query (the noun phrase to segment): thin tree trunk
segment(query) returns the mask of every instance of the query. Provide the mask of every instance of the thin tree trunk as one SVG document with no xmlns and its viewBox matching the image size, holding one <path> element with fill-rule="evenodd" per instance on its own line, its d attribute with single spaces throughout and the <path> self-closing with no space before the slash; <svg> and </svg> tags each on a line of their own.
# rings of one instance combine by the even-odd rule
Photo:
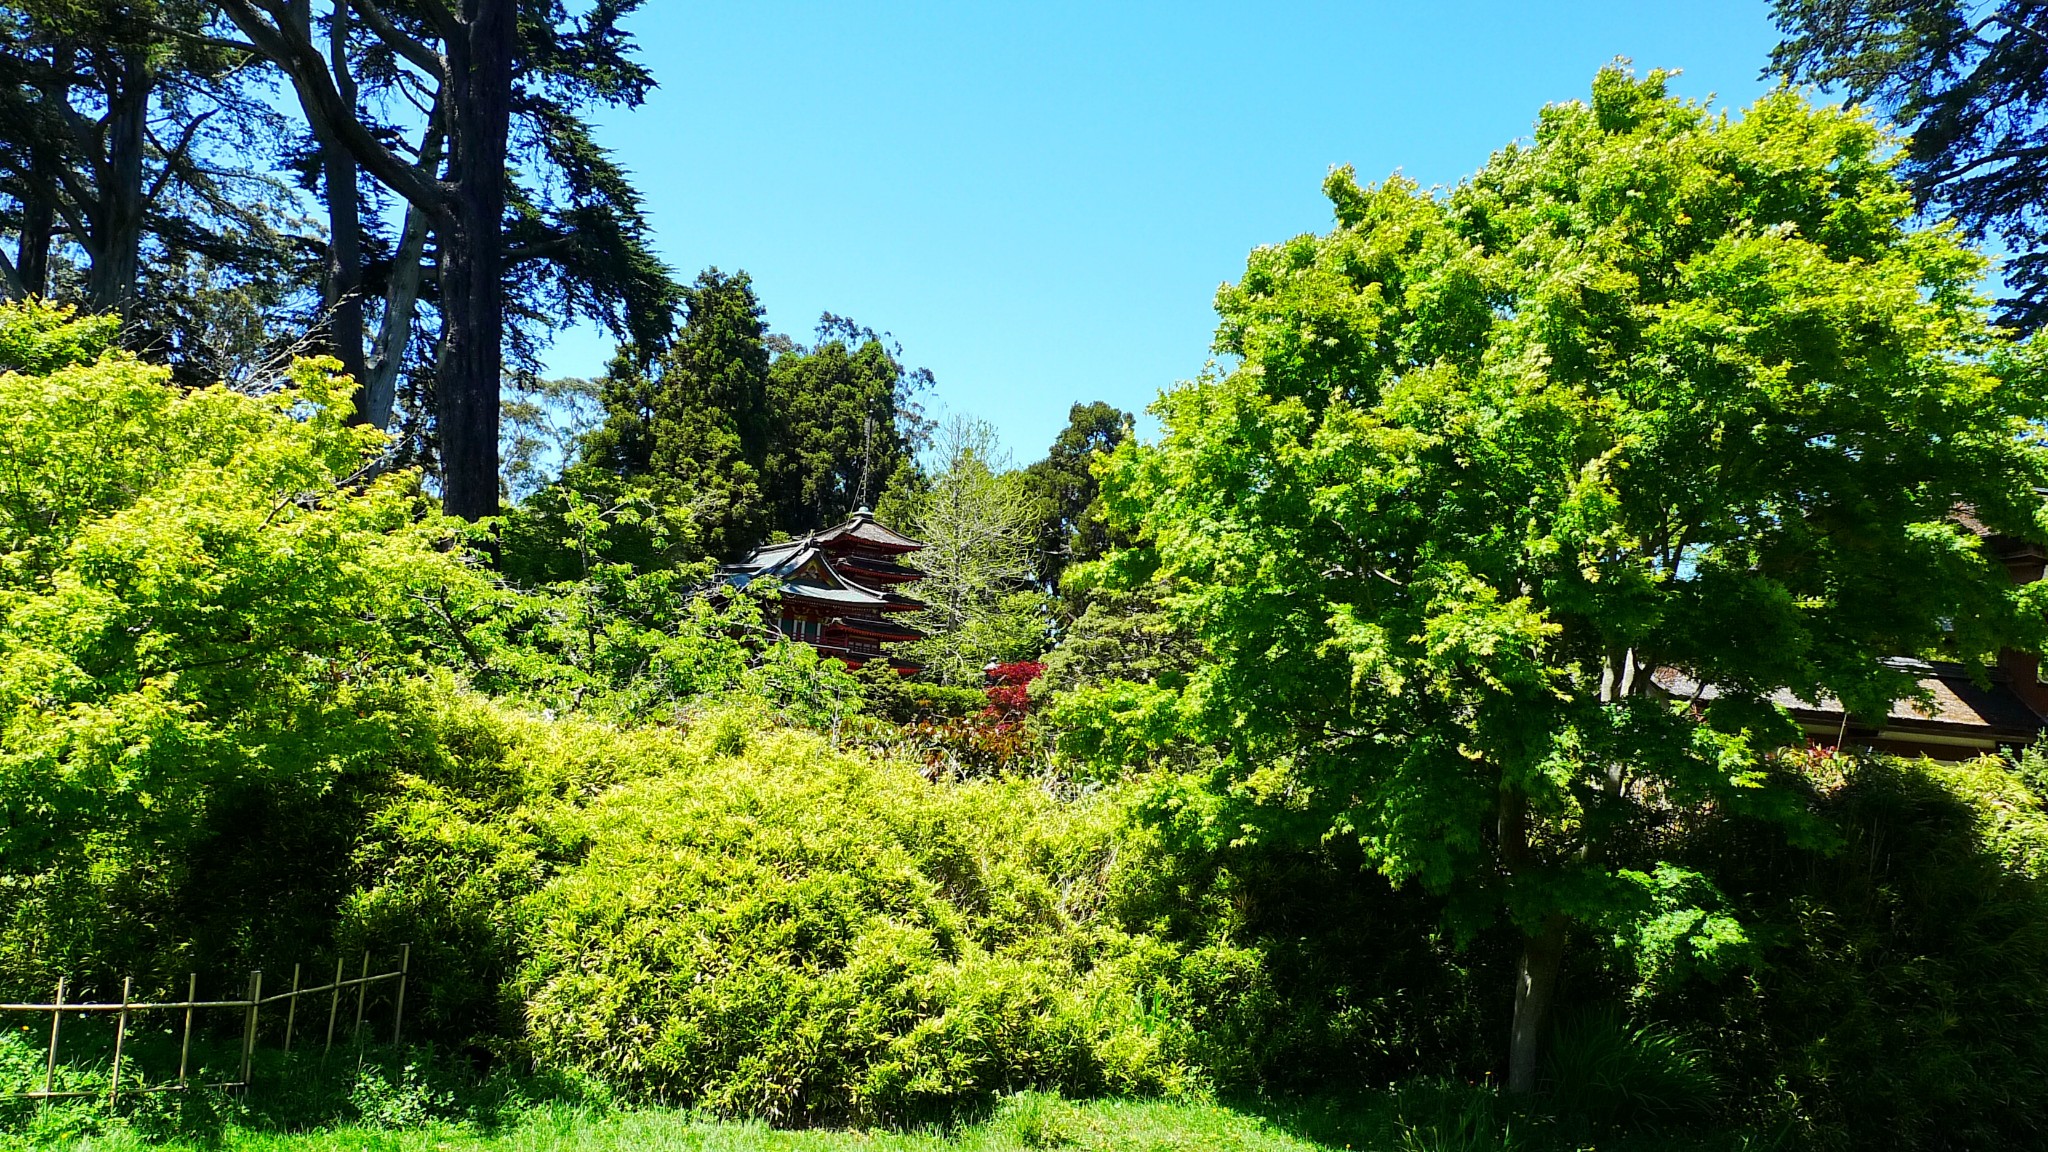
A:
<svg viewBox="0 0 2048 1152">
<path fill-rule="evenodd" d="M 450 173 L 454 183 L 452 234 L 440 236 L 442 340 L 437 386 L 444 511 L 471 520 L 495 514 L 499 507 L 498 438 L 502 360 L 502 218 L 505 200 L 505 163 L 510 117 L 511 61 L 515 30 L 514 0 L 464 0 L 461 33 L 448 43 L 453 84 Z"/>
<path fill-rule="evenodd" d="M 1541 1037 L 1551 1008 L 1567 940 L 1568 921 L 1562 914 L 1551 914 L 1536 933 L 1525 934 L 1524 951 L 1517 968 L 1509 1061 L 1508 1092 L 1522 1096 L 1533 1092 L 1536 1087 Z"/>
<path fill-rule="evenodd" d="M 1535 1090 L 1541 1039 L 1553 1000 L 1570 922 L 1562 913 L 1547 914 L 1537 932 L 1525 933 L 1523 954 L 1516 971 L 1508 1067 L 1508 1091 L 1512 1094 L 1529 1094 Z M 1529 862 L 1528 799 L 1519 789 L 1505 788 L 1500 799 L 1497 820 L 1497 839 L 1502 863 L 1511 876 L 1524 872 Z"/>
<path fill-rule="evenodd" d="M 396 378 L 401 370 L 424 274 L 424 251 L 428 229 L 424 214 L 411 207 L 405 214 L 400 244 L 395 257 L 381 322 L 358 393 L 358 409 L 373 426 L 388 431 L 395 400 Z"/>
<path fill-rule="evenodd" d="M 375 423 L 364 402 L 363 385 L 367 374 L 364 347 L 364 313 L 362 290 L 361 222 L 357 165 L 354 158 L 330 129 L 319 133 L 329 222 L 330 242 L 325 294 L 332 332 L 331 341 L 344 372 L 358 383 L 357 405 L 353 421 Z M 330 64 L 340 96 L 352 110 L 358 95 L 349 67 L 348 7 L 344 1 L 334 3 L 330 31 Z"/>
<path fill-rule="evenodd" d="M 147 136 L 147 114 L 155 76 L 143 53 L 136 52 L 121 59 L 121 85 L 106 121 L 108 144 L 108 185 L 101 190 L 102 212 L 100 235 L 94 239 L 87 294 L 94 309 L 117 313 L 124 321 L 130 317 L 137 293 L 144 214 L 144 161 Z"/>
</svg>

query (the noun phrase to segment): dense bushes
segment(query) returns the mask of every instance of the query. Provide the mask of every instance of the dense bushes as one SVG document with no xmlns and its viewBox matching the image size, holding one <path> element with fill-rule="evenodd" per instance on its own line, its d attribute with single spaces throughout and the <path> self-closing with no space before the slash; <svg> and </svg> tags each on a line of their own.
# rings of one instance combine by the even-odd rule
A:
<svg viewBox="0 0 2048 1152">
<path fill-rule="evenodd" d="M 1001 1091 L 1029 1088 L 1148 1090 L 1185 1085 L 1190 1074 L 1170 1045 L 1118 1032 L 1128 1018 L 1104 1017 L 1095 1002 L 1133 995 L 1109 968 L 1090 968 L 1115 950 L 1097 918 L 1112 847 L 1106 804 L 1063 804 L 1016 780 L 936 788 L 904 765 L 831 752 L 818 736 L 760 731 L 752 718 L 724 715 L 698 726 L 689 753 L 665 773 L 609 795 L 592 809 L 590 854 L 531 905 L 532 954 L 522 978 L 531 1039 L 543 1061 L 575 1064 L 657 1096 L 786 1122 L 850 1116 L 866 1119 L 940 1118 Z"/>
<path fill-rule="evenodd" d="M 1823 762 L 1813 768 L 1815 807 L 1843 838 L 1835 851 L 1804 850 L 1741 820 L 1711 824 L 1689 836 L 1688 850 L 1743 905 L 1765 946 L 1757 970 L 1745 981 L 1670 990 L 1642 1006 L 1688 1028 L 1724 1071 L 1728 1092 L 1723 1107 L 1798 1131 L 1804 1143 L 1823 1148 L 2019 1147 L 2038 1144 L 2048 1133 L 2048 1103 L 2037 1090 L 2048 1068 L 2048 901 L 2048 811 L 2009 763 L 1991 758 L 1962 763 L 1882 761 Z"/>
</svg>

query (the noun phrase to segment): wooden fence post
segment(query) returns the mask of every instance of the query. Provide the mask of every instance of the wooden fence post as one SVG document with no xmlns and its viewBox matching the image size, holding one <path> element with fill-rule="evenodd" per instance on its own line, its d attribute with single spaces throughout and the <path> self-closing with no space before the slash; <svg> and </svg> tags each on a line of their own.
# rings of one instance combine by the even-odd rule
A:
<svg viewBox="0 0 2048 1152">
<path fill-rule="evenodd" d="M 178 1078 L 178 1082 L 181 1090 L 188 1086 L 189 1047 L 196 994 L 196 972 L 188 973 L 188 993 L 185 1005 L 185 1012 Z"/>
<path fill-rule="evenodd" d="M 59 977 L 54 1004 L 44 1087 L 44 1103 L 47 1103 L 49 1096 L 53 1089 L 53 1081 L 62 1009 L 66 987 L 66 978 Z"/>
<path fill-rule="evenodd" d="M 288 1001 L 288 1016 L 284 1037 L 283 1050 L 286 1054 L 290 1052 L 300 981 L 301 964 L 295 962 L 291 992 Z"/>
<path fill-rule="evenodd" d="M 370 959 L 369 949 L 365 949 L 363 954 L 360 977 L 358 983 L 358 1002 L 352 1035 L 359 1040 L 364 1015 Z"/>
<path fill-rule="evenodd" d="M 402 1024 L 409 964 L 409 955 L 410 943 L 401 945 L 401 956 L 396 1004 L 394 1015 L 394 1027 L 392 1044 L 394 1048 L 399 1047 L 402 1034 Z"/>
<path fill-rule="evenodd" d="M 125 1034 L 129 1016 L 128 1006 L 132 997 L 132 977 L 124 977 L 122 1006 L 118 1017 L 116 1038 L 113 1056 L 108 1101 L 110 1108 L 117 1103 L 122 1065 Z"/>
<path fill-rule="evenodd" d="M 337 1018 L 341 983 L 344 969 L 341 957 L 337 957 L 330 1004 L 330 1015 L 326 1031 L 326 1038 L 322 1059 L 323 1066 L 330 1051 Z"/>
<path fill-rule="evenodd" d="M 262 984 L 262 971 L 252 969 L 242 1056 L 240 1084 L 245 1094 L 252 1078 L 252 1062 Z"/>
</svg>

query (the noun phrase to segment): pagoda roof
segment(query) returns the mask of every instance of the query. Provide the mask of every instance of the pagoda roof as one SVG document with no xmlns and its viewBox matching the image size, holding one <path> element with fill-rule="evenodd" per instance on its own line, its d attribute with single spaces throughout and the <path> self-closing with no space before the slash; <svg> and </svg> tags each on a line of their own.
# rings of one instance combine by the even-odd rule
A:
<svg viewBox="0 0 2048 1152">
<path fill-rule="evenodd" d="M 808 601 L 838 608 L 863 608 L 873 611 L 914 611 L 926 607 L 920 600 L 890 592 L 874 589 L 851 579 L 834 565 L 833 557 L 810 538 L 761 547 L 738 561 L 719 568 L 720 580 L 731 588 L 743 589 L 760 579 L 775 578 L 785 599 Z"/>
<path fill-rule="evenodd" d="M 860 634 L 882 640 L 913 641 L 924 638 L 924 632 L 878 617 L 836 617 L 825 623 L 826 632 L 842 631 Z"/>
<path fill-rule="evenodd" d="M 892 552 L 909 552 L 923 549 L 925 544 L 876 522 L 869 508 L 863 507 L 856 510 L 850 520 L 814 534 L 811 538 L 818 543 L 829 545 L 862 544 Z"/>
</svg>

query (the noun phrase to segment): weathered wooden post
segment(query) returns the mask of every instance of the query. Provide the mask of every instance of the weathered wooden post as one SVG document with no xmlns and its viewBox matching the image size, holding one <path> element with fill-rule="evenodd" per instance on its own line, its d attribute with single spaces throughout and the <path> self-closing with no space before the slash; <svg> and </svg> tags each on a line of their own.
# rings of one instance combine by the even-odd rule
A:
<svg viewBox="0 0 2048 1152">
<path fill-rule="evenodd" d="M 338 954 L 332 986 L 330 1006 L 330 1015 L 326 1031 L 326 1038 L 322 1059 L 323 1067 L 328 1054 L 331 1050 L 332 1040 L 338 1015 L 338 1008 L 341 985 L 344 968 L 342 959 Z"/>
<path fill-rule="evenodd" d="M 45 1104 L 52 1092 L 62 1008 L 66 989 L 66 978 L 60 977 L 57 987 L 53 1010 L 45 1079 L 43 1091 Z"/>
<path fill-rule="evenodd" d="M 262 985 L 262 971 L 252 970 L 247 1010 L 241 1067 L 240 1085 L 246 1093 L 252 1077 L 252 1063 Z"/>
<path fill-rule="evenodd" d="M 392 1044 L 395 1049 L 400 1045 L 402 1034 L 402 1024 L 409 967 L 409 955 L 410 943 L 401 945 L 401 956 L 396 1004 L 394 1015 L 394 1027 Z"/>
<path fill-rule="evenodd" d="M 196 999 L 196 972 L 188 974 L 188 993 L 186 1002 L 178 1079 L 178 1083 L 181 1090 L 188 1088 L 189 1049 L 193 1017 Z"/>
<path fill-rule="evenodd" d="M 128 1006 L 131 1000 L 132 986 L 132 977 L 124 977 L 122 1004 L 117 1021 L 117 1030 L 112 1062 L 108 1101 L 110 1108 L 117 1103 L 124 1050 L 125 1034 L 129 1016 Z"/>
<path fill-rule="evenodd" d="M 301 964 L 295 962 L 291 992 L 288 1001 L 288 1014 L 282 1051 L 289 1053 L 291 1049 L 292 1035 L 295 1022 L 296 1008 L 300 983 Z"/>
<path fill-rule="evenodd" d="M 365 1008 L 370 958 L 369 950 L 365 949 L 363 954 L 360 975 L 357 982 L 358 994 L 358 1002 L 352 1034 L 359 1042 Z"/>
</svg>

